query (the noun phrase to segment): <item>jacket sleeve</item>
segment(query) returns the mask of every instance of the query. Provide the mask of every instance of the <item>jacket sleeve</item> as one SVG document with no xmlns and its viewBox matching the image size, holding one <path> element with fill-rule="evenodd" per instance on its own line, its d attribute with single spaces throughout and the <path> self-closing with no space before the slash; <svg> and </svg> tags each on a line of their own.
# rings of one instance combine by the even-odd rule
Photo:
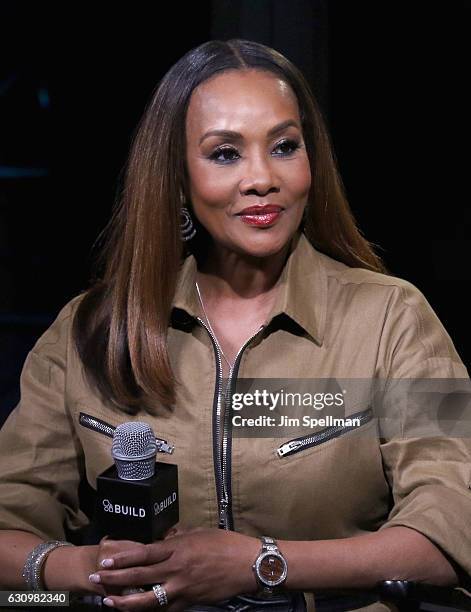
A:
<svg viewBox="0 0 471 612">
<path fill-rule="evenodd" d="M 394 504 L 387 521 L 380 529 L 400 525 L 415 529 L 429 538 L 468 576 L 461 576 L 462 582 L 467 584 L 471 571 L 471 419 L 470 386 L 469 375 L 444 327 L 422 293 L 414 285 L 405 282 L 394 290 L 383 332 L 381 359 L 388 382 L 388 391 L 385 395 L 390 417 L 399 425 L 394 435 L 382 438 L 381 449 L 385 474 L 391 486 Z"/>
<path fill-rule="evenodd" d="M 65 381 L 67 369 L 67 348 L 74 303 L 77 297 L 63 308 L 50 328 L 41 336 L 27 356 L 22 372 L 20 382 L 21 393 L 20 400 L 0 431 L 0 529 L 18 529 L 34 533 L 45 539 L 65 539 L 64 524 L 72 531 L 83 526 L 89 521 L 79 509 L 78 487 L 82 473 L 82 451 L 68 412 L 65 399 Z"/>
</svg>

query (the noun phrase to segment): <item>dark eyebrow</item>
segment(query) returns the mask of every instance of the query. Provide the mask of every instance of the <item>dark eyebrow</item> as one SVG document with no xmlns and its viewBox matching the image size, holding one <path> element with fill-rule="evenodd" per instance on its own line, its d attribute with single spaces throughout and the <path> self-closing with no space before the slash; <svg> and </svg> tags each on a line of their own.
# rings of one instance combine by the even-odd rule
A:
<svg viewBox="0 0 471 612">
<path fill-rule="evenodd" d="M 199 146 L 208 136 L 220 136 L 227 140 L 238 141 L 242 140 L 243 138 L 241 134 L 237 132 L 229 130 L 219 130 L 215 129 L 207 132 L 201 137 L 199 141 Z M 283 131 L 289 127 L 296 127 L 300 129 L 299 123 L 292 119 L 289 119 L 284 121 L 270 129 L 267 135 L 269 138 Z"/>
</svg>

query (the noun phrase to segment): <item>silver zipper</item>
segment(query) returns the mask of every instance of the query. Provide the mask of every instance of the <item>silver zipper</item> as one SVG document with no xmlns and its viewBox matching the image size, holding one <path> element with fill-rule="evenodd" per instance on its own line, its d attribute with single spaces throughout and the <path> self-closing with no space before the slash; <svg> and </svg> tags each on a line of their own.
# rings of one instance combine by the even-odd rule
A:
<svg viewBox="0 0 471 612">
<path fill-rule="evenodd" d="M 230 415 L 230 407 L 229 402 L 233 373 L 236 365 L 241 354 L 246 347 L 264 327 L 263 324 L 252 337 L 247 340 L 237 353 L 234 364 L 230 369 L 228 382 L 224 399 L 226 408 L 224 418 L 222 437 L 221 436 L 221 413 L 222 391 L 221 387 L 222 371 L 222 367 L 221 350 L 217 339 L 208 326 L 200 317 L 196 317 L 197 321 L 205 328 L 211 338 L 217 359 L 217 379 L 216 386 L 217 398 L 216 417 L 213 444 L 213 448 L 216 454 L 215 469 L 219 517 L 219 527 L 227 530 L 231 528 L 230 511 L 229 487 L 228 460 L 228 446 Z M 221 444 L 218 443 L 221 438 Z"/>
<path fill-rule="evenodd" d="M 219 509 L 219 527 L 227 530 L 229 526 L 228 525 L 228 508 L 229 502 L 228 498 L 227 493 L 224 493 L 224 497 L 220 500 Z"/>
<path fill-rule="evenodd" d="M 245 349 L 260 332 L 266 326 L 262 325 L 242 346 L 239 350 L 234 361 L 233 365 L 230 369 L 228 382 L 225 395 L 225 413 L 222 446 L 222 466 L 223 488 L 227 501 L 223 515 L 224 523 L 226 530 L 232 526 L 232 516 L 229 516 L 230 506 L 227 492 L 229 488 L 229 484 L 231 476 L 228 466 L 229 457 L 228 448 L 228 441 L 230 433 L 231 415 L 230 406 L 230 402 L 232 394 L 232 385 L 234 373 L 238 368 L 240 357 Z"/>
<path fill-rule="evenodd" d="M 287 442 L 280 446 L 277 450 L 278 457 L 282 458 L 300 451 L 320 444 L 336 437 L 344 433 L 357 429 L 359 426 L 343 426 L 339 425 L 329 427 L 316 433 L 294 439 Z M 348 416 L 347 418 L 360 420 L 360 426 L 364 425 L 372 419 L 373 415 L 373 409 L 369 408 L 365 410 Z"/>
<path fill-rule="evenodd" d="M 228 496 L 224 486 L 224 481 L 222 471 L 222 450 L 219 444 L 219 440 L 221 436 L 221 412 L 222 390 L 221 379 L 222 381 L 222 363 L 220 349 L 217 340 L 212 332 L 204 321 L 200 317 L 196 317 L 197 321 L 206 329 L 212 341 L 216 356 L 217 364 L 216 389 L 217 399 L 215 425 L 213 437 L 213 452 L 215 456 L 215 466 L 216 488 L 218 502 L 219 522 L 219 527 L 227 529 L 227 518 Z"/>
<path fill-rule="evenodd" d="M 108 437 L 113 438 L 114 432 L 116 428 L 108 423 L 90 415 L 81 412 L 79 415 L 79 424 L 89 429 L 107 436 Z M 174 445 L 170 444 L 165 440 L 156 437 L 157 452 L 172 454 L 174 450 Z"/>
</svg>

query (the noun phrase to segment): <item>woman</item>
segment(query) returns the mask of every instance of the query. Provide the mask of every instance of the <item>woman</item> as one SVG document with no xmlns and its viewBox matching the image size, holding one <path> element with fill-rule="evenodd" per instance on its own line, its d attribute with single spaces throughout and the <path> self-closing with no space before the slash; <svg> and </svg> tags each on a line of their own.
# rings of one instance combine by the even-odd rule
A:
<svg viewBox="0 0 471 612">
<path fill-rule="evenodd" d="M 404 578 L 444 585 L 456 584 L 461 573 L 471 573 L 467 516 L 471 508 L 468 486 L 469 443 L 464 439 L 432 439 L 342 435 L 288 456 L 275 452 L 283 439 L 232 437 L 229 405 L 236 381 L 241 378 L 468 378 L 467 372 L 443 327 L 421 293 L 408 282 L 385 274 L 380 260 L 358 231 L 342 191 L 322 117 L 300 72 L 278 52 L 251 41 L 207 42 L 184 56 L 163 78 L 146 111 L 132 147 L 122 199 L 109 228 L 103 270 L 90 289 L 71 301 L 29 354 L 22 375 L 22 400 L 1 432 L 0 533 L 0 581 L 9 588 L 24 588 L 23 567 L 42 571 L 34 586 L 102 594 L 105 605 L 125 610 L 144 610 L 160 605 L 173 612 L 198 603 L 218 602 L 242 593 L 254 593 L 275 583 L 288 590 L 310 592 L 328 588 L 368 588 L 387 578 Z M 98 545 L 79 546 L 49 545 L 38 549 L 45 540 L 65 540 L 64 524 L 71 533 L 88 523 L 79 507 L 78 484 L 83 473 L 91 485 L 110 462 L 110 440 L 79 425 L 81 411 L 113 424 L 142 419 L 176 448 L 172 456 L 161 452 L 160 460 L 178 464 L 181 513 L 180 527 L 163 541 L 147 545 L 103 539 Z M 373 431 L 373 419 L 365 419 L 362 428 Z M 271 549 L 266 568 L 261 556 Z M 138 587 L 151 584 L 155 589 L 142 592 Z M 435 451 L 450 461 L 437 462 Z"/>
</svg>

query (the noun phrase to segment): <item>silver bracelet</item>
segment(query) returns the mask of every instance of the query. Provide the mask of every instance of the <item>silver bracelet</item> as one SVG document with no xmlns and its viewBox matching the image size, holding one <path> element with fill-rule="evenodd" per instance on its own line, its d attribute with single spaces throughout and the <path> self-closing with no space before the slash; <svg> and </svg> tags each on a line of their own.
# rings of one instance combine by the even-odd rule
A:
<svg viewBox="0 0 471 612">
<path fill-rule="evenodd" d="M 45 590 L 42 578 L 42 569 L 48 555 L 56 548 L 63 546 L 72 546 L 70 542 L 53 540 L 52 541 L 42 542 L 30 552 L 26 560 L 23 570 L 22 575 L 26 583 L 27 589 L 32 591 Z"/>
</svg>

